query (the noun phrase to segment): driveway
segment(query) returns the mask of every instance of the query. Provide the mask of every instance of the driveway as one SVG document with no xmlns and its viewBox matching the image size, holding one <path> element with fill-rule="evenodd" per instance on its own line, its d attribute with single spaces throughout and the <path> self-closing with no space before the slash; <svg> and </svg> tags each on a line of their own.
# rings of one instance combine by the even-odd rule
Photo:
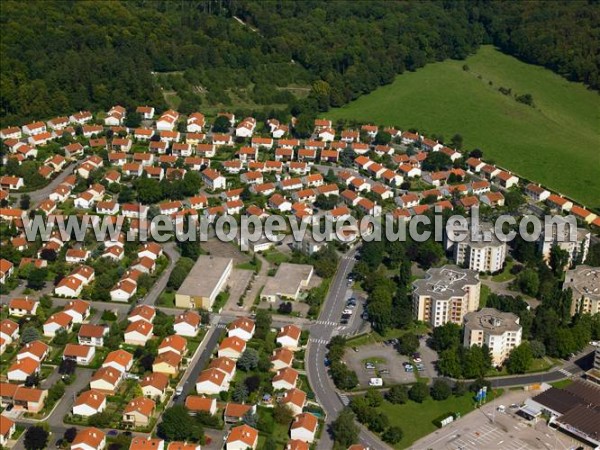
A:
<svg viewBox="0 0 600 450">
<path fill-rule="evenodd" d="M 402 362 L 408 362 L 408 358 L 400 354 L 391 346 L 386 346 L 382 343 L 377 343 L 356 347 L 358 351 L 347 349 L 344 359 L 349 368 L 353 370 L 357 373 L 361 388 L 367 388 L 370 378 L 375 377 L 379 375 L 383 380 L 385 385 L 403 384 L 416 382 L 415 374 L 410 372 L 405 372 Z M 375 363 L 375 369 L 366 369 L 365 364 L 366 360 L 380 361 Z M 380 370 L 386 370 L 390 373 L 380 374 Z"/>
<path fill-rule="evenodd" d="M 155 305 L 159 296 L 165 289 L 170 275 L 180 257 L 180 254 L 175 247 L 175 243 L 169 242 L 162 246 L 164 253 L 169 257 L 169 263 L 167 267 L 160 276 L 158 280 L 154 284 L 148 293 L 144 298 L 141 303 L 148 305 Z"/>
</svg>

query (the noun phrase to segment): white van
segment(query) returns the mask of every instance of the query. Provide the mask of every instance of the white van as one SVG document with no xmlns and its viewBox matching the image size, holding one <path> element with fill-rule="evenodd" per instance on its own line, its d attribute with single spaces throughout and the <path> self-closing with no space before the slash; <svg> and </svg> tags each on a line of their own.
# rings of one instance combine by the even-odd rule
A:
<svg viewBox="0 0 600 450">
<path fill-rule="evenodd" d="M 379 387 L 383 386 L 383 379 L 381 378 L 370 378 L 369 382 L 369 386 L 375 387 Z"/>
</svg>

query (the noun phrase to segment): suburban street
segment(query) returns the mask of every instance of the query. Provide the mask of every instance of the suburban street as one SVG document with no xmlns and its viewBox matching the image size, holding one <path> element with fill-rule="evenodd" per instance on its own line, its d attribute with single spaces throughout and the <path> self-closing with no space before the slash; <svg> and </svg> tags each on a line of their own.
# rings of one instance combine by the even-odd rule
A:
<svg viewBox="0 0 600 450">
<path fill-rule="evenodd" d="M 322 307 L 318 320 L 310 327 L 311 335 L 308 342 L 305 359 L 309 381 L 319 403 L 327 414 L 326 427 L 328 428 L 343 408 L 344 404 L 336 389 L 325 365 L 325 356 L 327 352 L 327 344 L 333 335 L 337 334 L 340 317 L 345 306 L 347 290 L 347 277 L 351 272 L 355 262 L 354 256 L 357 251 L 353 250 L 342 257 L 335 277 L 330 286 L 329 294 Z M 360 437 L 360 442 L 373 449 L 390 448 L 371 433 L 361 426 Z M 326 428 L 317 444 L 317 449 L 328 450 L 333 447 L 333 441 L 330 432 Z"/>
</svg>

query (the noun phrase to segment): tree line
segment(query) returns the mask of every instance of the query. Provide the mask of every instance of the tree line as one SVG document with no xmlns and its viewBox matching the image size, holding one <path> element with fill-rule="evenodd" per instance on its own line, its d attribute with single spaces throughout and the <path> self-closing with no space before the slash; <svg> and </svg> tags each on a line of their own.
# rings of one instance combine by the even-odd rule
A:
<svg viewBox="0 0 600 450">
<path fill-rule="evenodd" d="M 118 102 L 131 110 L 141 104 L 151 104 L 160 111 L 167 107 L 163 92 L 175 92 L 181 100 L 179 109 L 186 114 L 209 104 L 235 108 L 236 102 L 252 102 L 270 111 L 274 105 L 283 105 L 286 112 L 306 116 L 298 125 L 308 124 L 311 114 L 339 106 L 392 81 L 397 74 L 418 69 L 428 63 L 448 59 L 464 59 L 482 44 L 495 44 L 505 52 L 531 63 L 545 66 L 570 79 L 583 82 L 597 90 L 600 86 L 599 66 L 594 50 L 598 48 L 598 35 L 591 32 L 599 24 L 599 10 L 595 1 L 523 2 L 480 1 L 474 2 L 359 2 L 209 1 L 159 1 L 67 2 L 62 1 L 24 2 L 9 0 L 2 3 L 2 36 L 0 79 L 0 120 L 3 127 L 84 109 L 105 110 Z M 310 86 L 310 96 L 301 99 L 285 88 L 296 85 Z M 242 19 L 248 26 L 239 23 L 232 16 Z"/>
</svg>

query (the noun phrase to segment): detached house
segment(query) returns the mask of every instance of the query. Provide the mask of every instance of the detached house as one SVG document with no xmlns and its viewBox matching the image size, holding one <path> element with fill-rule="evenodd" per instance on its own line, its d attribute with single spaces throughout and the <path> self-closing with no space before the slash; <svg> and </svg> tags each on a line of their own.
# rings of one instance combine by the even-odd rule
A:
<svg viewBox="0 0 600 450">
<path fill-rule="evenodd" d="M 225 373 L 217 369 L 206 369 L 200 373 L 198 380 L 196 382 L 196 390 L 198 394 L 215 395 L 220 392 L 229 390 L 229 383 Z"/>
<path fill-rule="evenodd" d="M 108 335 L 109 331 L 109 327 L 105 325 L 82 324 L 79 330 L 78 335 L 78 344 L 85 345 L 97 347 L 104 347 L 104 337 Z"/>
<path fill-rule="evenodd" d="M 123 422 L 134 427 L 142 427 L 148 425 L 153 414 L 156 406 L 154 401 L 150 399 L 142 397 L 138 397 L 129 402 L 124 409 L 122 418 Z"/>
<path fill-rule="evenodd" d="M 301 329 L 294 325 L 286 325 L 280 329 L 276 339 L 276 343 L 280 345 L 293 351 L 298 350 L 300 345 Z"/>
<path fill-rule="evenodd" d="M 73 324 L 72 316 L 66 313 L 61 311 L 50 316 L 43 325 L 43 332 L 44 336 L 50 337 L 54 337 L 56 333 L 62 330 L 66 332 L 70 332 Z"/>
<path fill-rule="evenodd" d="M 124 334 L 125 342 L 126 344 L 144 346 L 152 337 L 153 325 L 150 323 L 142 320 L 138 320 L 140 321 L 130 323 L 126 330 Z"/>
<path fill-rule="evenodd" d="M 119 349 L 109 353 L 103 362 L 102 367 L 111 368 L 116 370 L 120 372 L 125 372 L 130 370 L 133 364 L 133 355 L 125 350 Z"/>
<path fill-rule="evenodd" d="M 219 346 L 218 351 L 218 357 L 227 357 L 232 359 L 237 360 L 246 349 L 246 342 L 238 337 L 232 336 L 234 337 L 227 337 L 223 340 Z"/>
<path fill-rule="evenodd" d="M 22 298 L 14 298 L 10 300 L 9 305 L 9 315 L 18 317 L 22 317 L 28 315 L 35 315 L 38 307 L 39 306 L 39 302 L 30 298 L 26 296 Z"/>
<path fill-rule="evenodd" d="M 116 392 L 119 385 L 123 378 L 124 373 L 112 367 L 102 367 L 93 374 L 90 383 L 90 387 L 92 390 L 96 390 L 109 395 L 114 395 Z"/>
<path fill-rule="evenodd" d="M 144 397 L 160 402 L 164 401 L 169 383 L 169 377 L 163 373 L 156 373 L 156 372 L 145 376 L 140 380 L 140 384 Z"/>
<path fill-rule="evenodd" d="M 106 407 L 106 395 L 99 391 L 91 390 L 83 392 L 75 399 L 72 410 L 73 414 L 78 416 L 89 417 L 104 411 Z"/>
<path fill-rule="evenodd" d="M 229 324 L 227 329 L 229 337 L 237 337 L 245 341 L 249 340 L 253 337 L 255 330 L 255 322 L 248 318 L 238 318 Z"/>
<path fill-rule="evenodd" d="M 226 179 L 217 171 L 213 169 L 208 168 L 201 172 L 202 178 L 207 187 L 212 190 L 226 189 Z"/>
</svg>

